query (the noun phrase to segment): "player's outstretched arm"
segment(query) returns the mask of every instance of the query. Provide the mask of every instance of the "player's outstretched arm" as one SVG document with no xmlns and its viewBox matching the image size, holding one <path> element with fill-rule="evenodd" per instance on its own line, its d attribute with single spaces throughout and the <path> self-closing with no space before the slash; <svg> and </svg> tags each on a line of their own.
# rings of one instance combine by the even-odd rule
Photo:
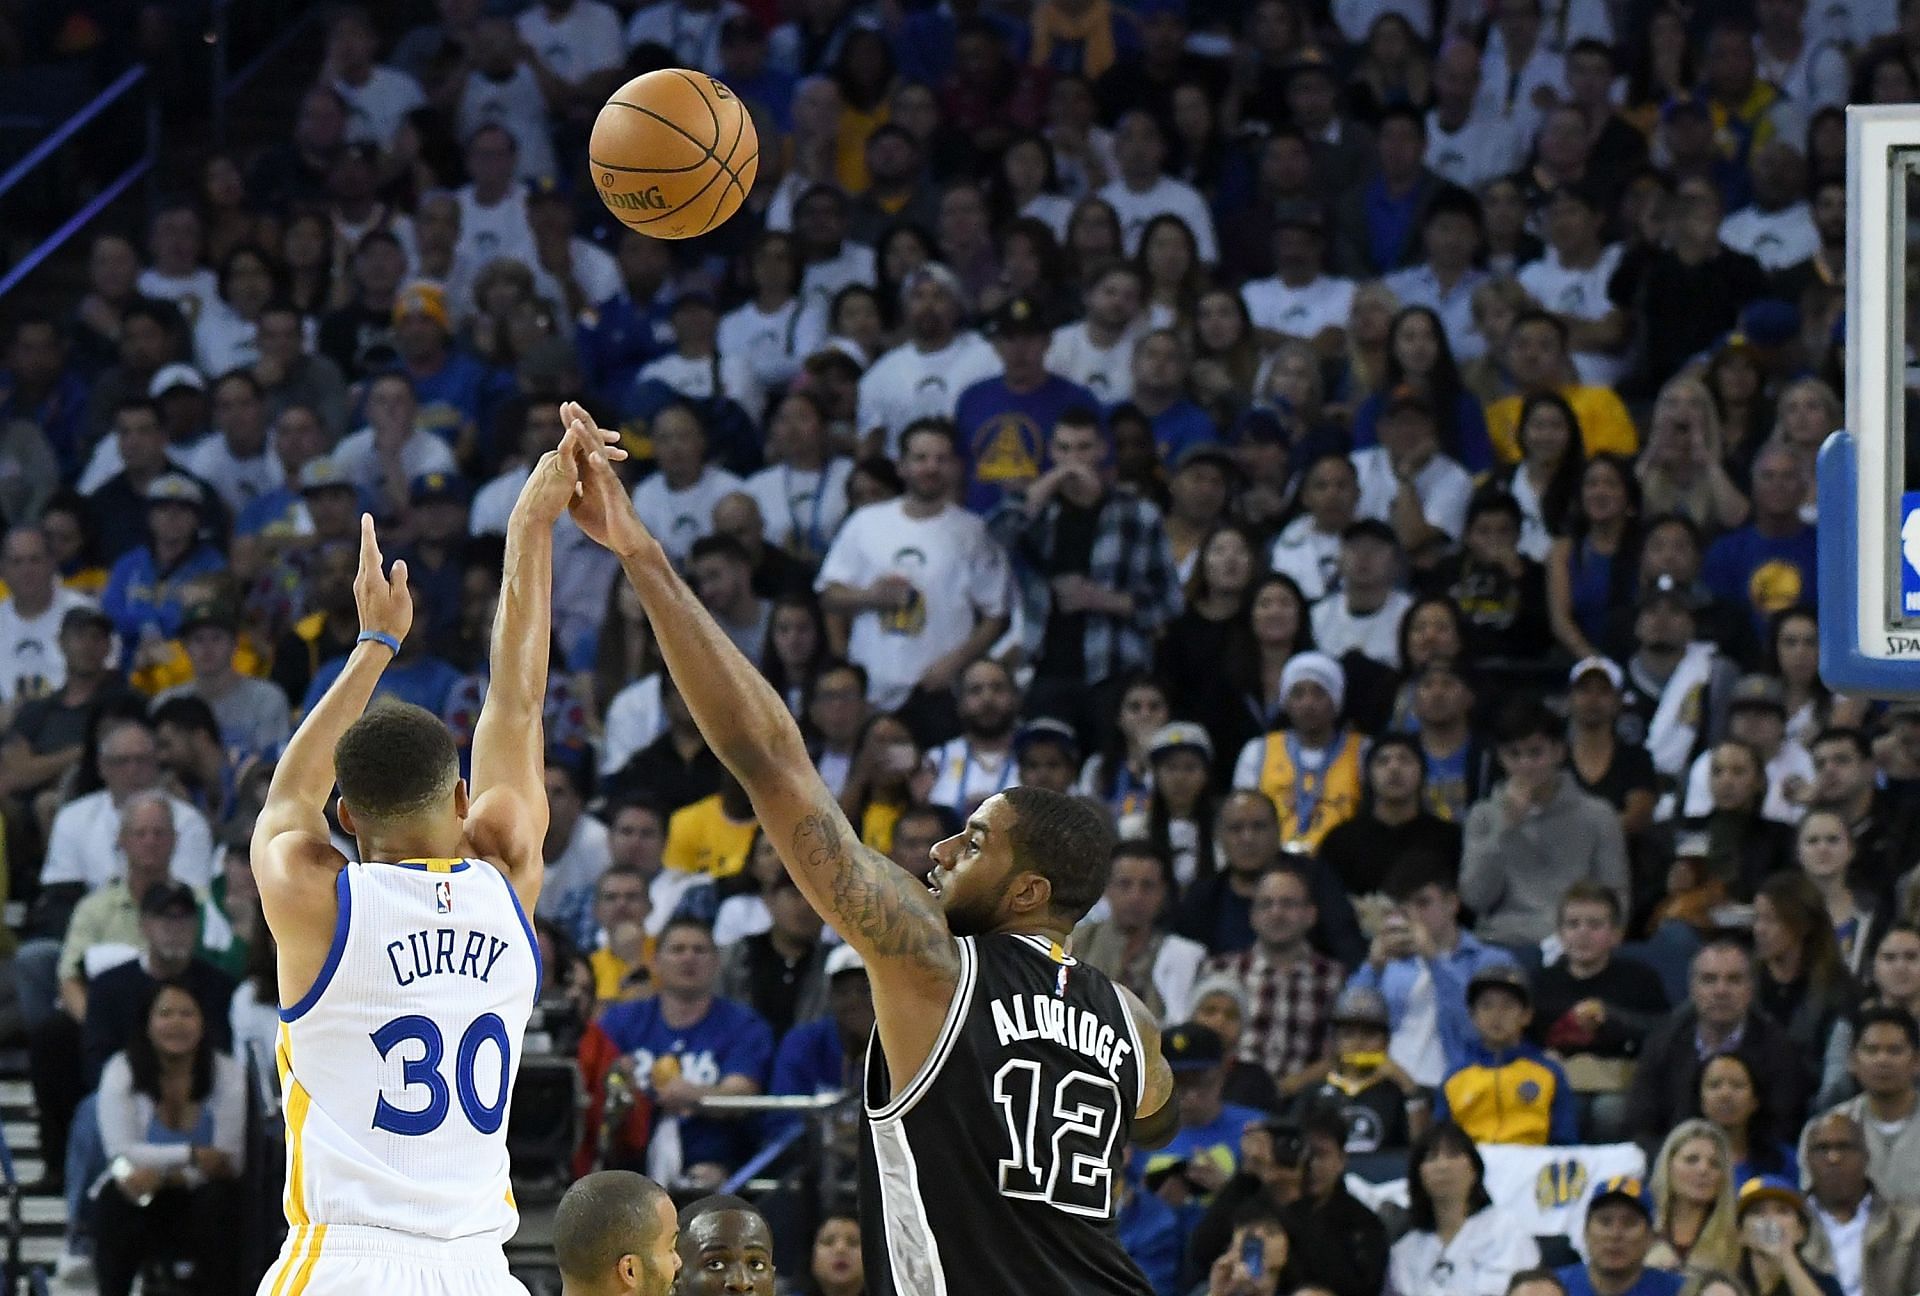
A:
<svg viewBox="0 0 1920 1296">
<path fill-rule="evenodd" d="M 471 760 L 472 798 L 465 831 L 472 852 L 501 868 L 529 914 L 537 903 L 544 876 L 542 845 L 550 819 L 544 780 L 544 708 L 550 657 L 554 525 L 577 493 L 580 459 L 569 432 L 559 449 L 542 456 L 533 468 L 509 517 L 501 589 L 490 646 L 488 691 L 476 723 Z"/>
<path fill-rule="evenodd" d="M 333 846 L 325 808 L 334 785 L 333 757 L 340 738 L 364 711 L 393 651 L 379 641 L 358 642 L 339 675 L 302 721 L 277 764 L 252 835 L 251 856 L 265 915 L 278 944 L 283 991 L 300 989 L 318 974 L 331 939 L 337 911 L 335 879 L 346 861 Z M 353 587 L 362 630 L 403 640 L 413 620 L 405 561 L 394 562 L 391 576 L 385 575 L 371 515 L 361 518 L 360 563 Z"/>
<path fill-rule="evenodd" d="M 783 700 L 743 656 L 675 571 L 658 543 L 635 517 L 626 491 L 602 455 L 595 454 L 582 468 L 583 493 L 574 514 L 584 531 L 617 554 L 647 613 L 663 658 L 709 746 L 747 790 L 762 826 L 776 844 L 791 875 L 818 912 L 867 960 L 889 1058 L 898 1067 L 916 1051 L 910 1042 L 887 1037 L 913 1031 L 901 1019 L 916 1015 L 925 1021 L 929 1047 L 958 977 L 958 948 L 932 895 L 906 872 L 862 844 L 813 766 L 800 732 Z M 582 445 L 601 440 L 583 410 L 568 406 L 569 425 L 579 424 Z"/>
<path fill-rule="evenodd" d="M 1130 1012 L 1142 1049 L 1140 1063 L 1146 1078 L 1144 1097 L 1135 1113 L 1131 1135 L 1133 1144 L 1150 1149 L 1164 1146 L 1178 1129 L 1178 1107 L 1172 1102 L 1173 1078 L 1170 1066 L 1161 1051 L 1159 1026 L 1152 1013 L 1134 993 L 1116 982 L 1115 986 Z"/>
</svg>

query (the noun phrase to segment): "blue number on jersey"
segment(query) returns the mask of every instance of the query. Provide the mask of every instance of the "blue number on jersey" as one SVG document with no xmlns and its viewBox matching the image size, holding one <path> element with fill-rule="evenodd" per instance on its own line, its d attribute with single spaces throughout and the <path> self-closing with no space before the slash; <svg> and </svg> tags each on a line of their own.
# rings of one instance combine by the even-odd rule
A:
<svg viewBox="0 0 1920 1296">
<path fill-rule="evenodd" d="M 420 1136 L 432 1133 L 444 1123 L 450 1110 L 450 1089 L 439 1069 L 445 1054 L 444 1037 L 437 1023 L 426 1016 L 411 1014 L 394 1019 L 370 1036 L 383 1061 L 401 1043 L 413 1041 L 423 1045 L 422 1057 L 403 1059 L 401 1079 L 405 1088 L 424 1087 L 428 1092 L 427 1105 L 413 1110 L 390 1104 L 384 1094 L 377 1098 L 372 1127 L 405 1136 Z M 505 1024 L 497 1014 L 487 1013 L 476 1019 L 462 1035 L 455 1061 L 455 1083 L 463 1112 L 472 1126 L 482 1134 L 492 1135 L 500 1130 L 509 1097 L 510 1045 Z M 500 1067 L 498 1090 L 492 1105 L 484 1104 L 477 1089 L 476 1068 L 480 1045 L 490 1041 L 497 1046 Z"/>
</svg>

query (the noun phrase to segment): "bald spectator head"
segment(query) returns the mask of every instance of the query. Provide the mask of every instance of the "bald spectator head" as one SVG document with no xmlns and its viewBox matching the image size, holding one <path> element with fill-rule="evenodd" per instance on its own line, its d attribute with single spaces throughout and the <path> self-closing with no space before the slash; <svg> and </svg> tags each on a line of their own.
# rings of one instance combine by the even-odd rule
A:
<svg viewBox="0 0 1920 1296">
<path fill-rule="evenodd" d="M 746 552 L 752 565 L 757 565 L 764 548 L 765 522 L 758 504 L 753 497 L 743 492 L 731 492 L 716 502 L 712 515 L 713 534 L 730 538 Z"/>
<path fill-rule="evenodd" d="M 165 794 L 156 789 L 133 794 L 121 808 L 118 843 L 126 861 L 126 882 L 137 903 L 154 884 L 167 878 L 177 838 L 172 804 Z"/>
</svg>

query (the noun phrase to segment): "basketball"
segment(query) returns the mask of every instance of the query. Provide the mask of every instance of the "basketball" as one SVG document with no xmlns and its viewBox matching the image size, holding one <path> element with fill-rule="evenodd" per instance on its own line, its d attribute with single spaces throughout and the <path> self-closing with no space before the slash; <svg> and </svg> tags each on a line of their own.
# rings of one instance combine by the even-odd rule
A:
<svg viewBox="0 0 1920 1296">
<path fill-rule="evenodd" d="M 661 239 L 692 238 L 713 229 L 733 215 L 749 192 L 756 178 L 759 146 L 756 130 L 744 105 L 722 82 L 701 72 L 679 69 L 659 69 L 628 81 L 602 106 L 590 137 L 589 158 L 597 193 L 614 216 L 630 229 Z"/>
</svg>

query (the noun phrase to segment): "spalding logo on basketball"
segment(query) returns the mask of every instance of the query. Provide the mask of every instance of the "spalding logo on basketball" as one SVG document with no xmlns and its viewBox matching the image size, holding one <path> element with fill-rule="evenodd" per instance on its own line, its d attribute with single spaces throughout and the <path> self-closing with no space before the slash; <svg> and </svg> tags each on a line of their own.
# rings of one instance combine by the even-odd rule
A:
<svg viewBox="0 0 1920 1296">
<path fill-rule="evenodd" d="M 597 117 L 590 140 L 589 156 L 603 203 L 626 227 L 653 237 L 675 239 L 703 234 L 734 215 L 757 178 L 758 135 L 743 103 L 722 82 L 704 74 L 678 69 L 660 69 L 629 81 L 607 101 Z"/>
</svg>

